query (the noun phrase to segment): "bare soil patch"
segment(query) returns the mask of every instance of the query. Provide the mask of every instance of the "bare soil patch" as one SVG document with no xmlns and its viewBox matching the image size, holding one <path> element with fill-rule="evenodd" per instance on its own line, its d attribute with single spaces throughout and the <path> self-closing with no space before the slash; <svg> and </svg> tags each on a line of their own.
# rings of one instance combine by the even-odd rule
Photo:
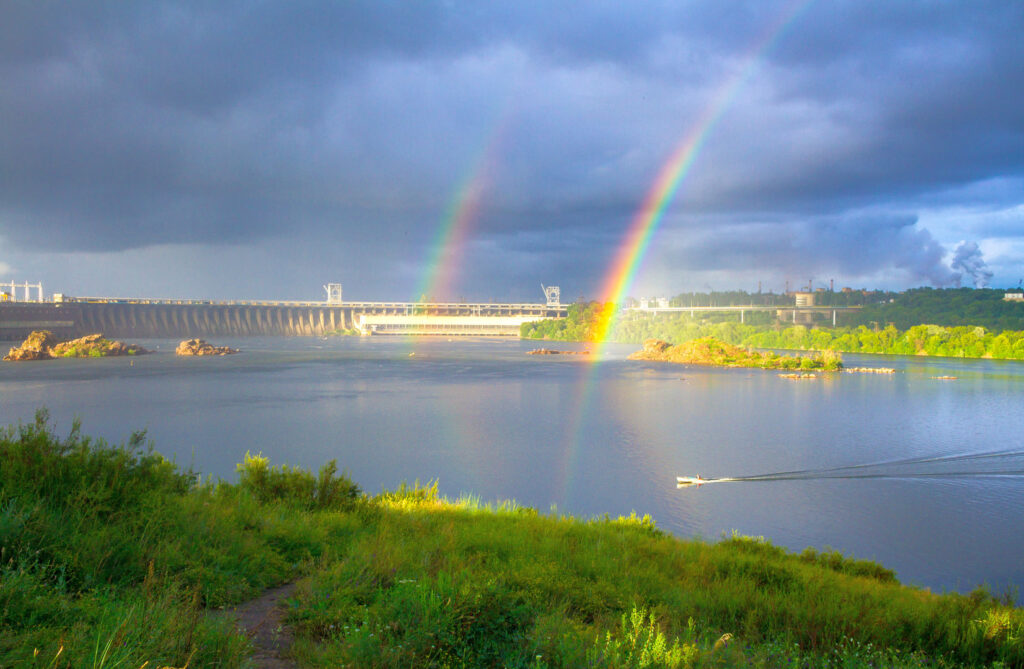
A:
<svg viewBox="0 0 1024 669">
<path fill-rule="evenodd" d="M 236 619 L 239 629 L 248 636 L 254 647 L 253 666 L 259 669 L 291 669 L 299 666 L 287 656 L 293 641 L 293 631 L 283 623 L 285 614 L 283 603 L 295 591 L 295 583 L 289 583 L 266 591 L 258 598 L 243 603 L 225 612 Z"/>
</svg>

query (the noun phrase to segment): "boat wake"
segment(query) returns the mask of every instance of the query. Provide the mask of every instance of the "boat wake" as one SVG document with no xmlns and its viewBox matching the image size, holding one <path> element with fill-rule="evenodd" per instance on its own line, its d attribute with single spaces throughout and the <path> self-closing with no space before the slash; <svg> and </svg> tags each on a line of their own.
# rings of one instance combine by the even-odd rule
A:
<svg viewBox="0 0 1024 669">
<path fill-rule="evenodd" d="M 745 476 L 705 478 L 698 476 L 677 476 L 677 487 L 698 487 L 705 484 L 728 482 L 756 482 L 825 479 L 900 479 L 937 478 L 1024 477 L 1024 450 L 1007 450 L 926 456 L 828 468 L 792 470 Z"/>
</svg>

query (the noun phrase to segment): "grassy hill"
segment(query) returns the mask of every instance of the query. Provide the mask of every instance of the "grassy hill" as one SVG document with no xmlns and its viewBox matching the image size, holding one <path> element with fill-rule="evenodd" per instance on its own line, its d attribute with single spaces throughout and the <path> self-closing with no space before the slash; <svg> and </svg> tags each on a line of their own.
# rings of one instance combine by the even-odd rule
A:
<svg viewBox="0 0 1024 669">
<path fill-rule="evenodd" d="M 662 533 L 648 516 L 580 520 L 505 503 L 487 506 L 470 499 L 448 501 L 438 496 L 436 485 L 411 485 L 367 497 L 330 462 L 318 474 L 269 464 L 265 458 L 250 455 L 239 466 L 239 483 L 202 481 L 151 451 L 140 434 L 117 448 L 89 439 L 74 428 L 66 439 L 56 436 L 41 412 L 34 423 L 6 429 L 0 444 L 0 667 L 234 667 L 247 665 L 248 643 L 216 609 L 251 597 L 272 584 L 299 579 L 287 619 L 297 632 L 293 653 L 301 666 L 450 667 L 508 666 L 517 667 L 865 667 L 1024 666 L 1024 613 L 978 589 L 969 595 L 932 593 L 898 584 L 892 572 L 876 564 L 811 549 L 795 555 L 762 539 L 735 536 L 716 543 L 681 540 Z"/>
</svg>

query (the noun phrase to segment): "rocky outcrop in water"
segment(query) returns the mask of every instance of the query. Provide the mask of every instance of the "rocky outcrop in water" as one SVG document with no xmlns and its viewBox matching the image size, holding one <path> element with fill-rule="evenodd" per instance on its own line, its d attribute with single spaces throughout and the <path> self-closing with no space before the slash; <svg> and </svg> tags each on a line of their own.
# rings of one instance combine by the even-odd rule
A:
<svg viewBox="0 0 1024 669">
<path fill-rule="evenodd" d="M 238 353 L 240 349 L 235 349 L 226 346 L 220 347 L 214 346 L 201 339 L 189 339 L 181 342 L 176 349 L 175 354 L 181 356 L 201 356 L 224 355 Z"/>
<path fill-rule="evenodd" d="M 59 342 L 50 331 L 36 331 L 31 333 L 21 346 L 12 348 L 3 359 L 9 361 L 45 360 L 63 357 L 107 357 L 144 354 L 149 352 L 140 346 L 104 338 L 102 334 L 93 334 L 65 342 Z"/>
<path fill-rule="evenodd" d="M 586 355 L 591 354 L 589 350 L 576 351 L 568 350 L 558 350 L 554 349 L 538 348 L 527 352 L 527 355 Z"/>
<path fill-rule="evenodd" d="M 34 331 L 28 337 L 21 346 L 11 348 L 8 354 L 2 359 L 5 361 L 27 361 L 51 359 L 50 348 L 58 342 L 51 331 Z"/>
</svg>

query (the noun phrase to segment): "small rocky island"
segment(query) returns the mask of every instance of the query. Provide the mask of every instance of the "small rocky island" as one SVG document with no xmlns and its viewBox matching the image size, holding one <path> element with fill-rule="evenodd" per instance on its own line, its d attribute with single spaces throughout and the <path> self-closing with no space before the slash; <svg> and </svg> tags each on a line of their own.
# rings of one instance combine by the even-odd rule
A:
<svg viewBox="0 0 1024 669">
<path fill-rule="evenodd" d="M 542 348 L 538 348 L 529 351 L 525 354 L 530 355 L 589 355 L 591 351 L 587 350 L 578 351 L 568 350 L 562 350 Z"/>
<path fill-rule="evenodd" d="M 220 347 L 214 346 L 201 339 L 189 339 L 181 342 L 176 349 L 175 353 L 179 356 L 204 356 L 225 355 L 237 353 L 240 350 L 225 346 Z"/>
<path fill-rule="evenodd" d="M 704 337 L 675 346 L 659 339 L 646 339 L 642 350 L 635 352 L 628 357 L 632 360 L 645 360 L 727 367 L 744 367 L 765 369 L 838 371 L 842 369 L 842 361 L 838 353 L 828 351 L 812 356 L 787 356 L 769 352 L 758 352 L 727 344 L 712 337 Z"/>
<path fill-rule="evenodd" d="M 33 331 L 20 346 L 11 348 L 3 361 L 29 361 L 73 357 L 99 357 L 132 356 L 150 352 L 140 346 L 104 338 L 102 334 L 92 334 L 76 339 L 61 342 L 49 330 Z"/>
</svg>

